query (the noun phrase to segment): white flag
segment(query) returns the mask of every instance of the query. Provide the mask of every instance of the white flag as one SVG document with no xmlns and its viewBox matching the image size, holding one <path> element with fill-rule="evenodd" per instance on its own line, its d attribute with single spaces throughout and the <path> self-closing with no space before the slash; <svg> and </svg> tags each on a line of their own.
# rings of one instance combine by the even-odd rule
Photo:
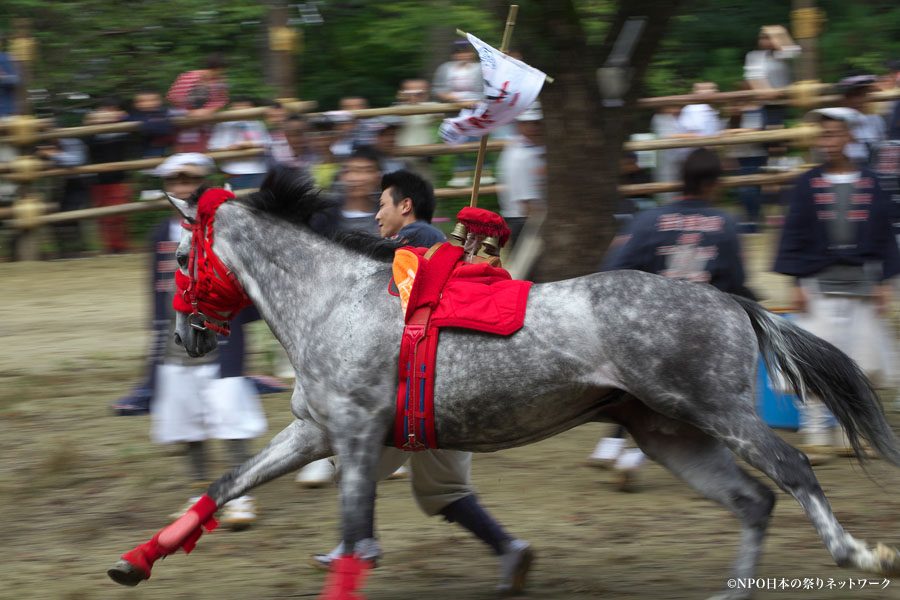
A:
<svg viewBox="0 0 900 600">
<path fill-rule="evenodd" d="M 446 143 L 454 145 L 466 137 L 484 136 L 491 131 L 511 122 L 536 100 L 546 77 L 543 72 L 500 52 L 471 34 L 467 34 L 468 40 L 477 50 L 481 64 L 484 81 L 484 99 L 471 109 L 464 109 L 457 117 L 445 119 L 440 128 L 440 136 Z"/>
</svg>

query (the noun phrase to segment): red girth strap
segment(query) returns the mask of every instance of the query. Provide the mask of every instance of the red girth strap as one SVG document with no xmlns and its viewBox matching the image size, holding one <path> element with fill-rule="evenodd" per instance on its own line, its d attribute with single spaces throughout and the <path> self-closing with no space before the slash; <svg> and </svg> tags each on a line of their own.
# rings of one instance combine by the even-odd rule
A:
<svg viewBox="0 0 900 600">
<path fill-rule="evenodd" d="M 439 329 L 429 325 L 433 309 L 438 305 L 442 291 L 463 254 L 462 248 L 445 243 L 436 250 L 428 261 L 422 263 L 406 312 L 406 323 L 401 340 L 401 348 L 398 366 L 399 382 L 395 420 L 395 444 L 398 448 L 409 451 L 420 451 L 430 448 L 437 448 L 434 420 L 434 375 Z"/>
<path fill-rule="evenodd" d="M 398 448 L 409 451 L 418 451 L 437 448 L 434 421 L 434 392 L 433 387 L 436 352 L 439 333 L 438 328 L 430 327 L 429 321 L 433 310 L 429 304 L 415 310 L 408 320 L 403 333 L 399 361 L 399 386 L 395 419 L 395 444 Z"/>
<path fill-rule="evenodd" d="M 172 304 L 176 311 L 198 316 L 205 326 L 223 335 L 231 333 L 227 323 L 241 310 L 252 303 L 233 274 L 212 251 L 215 212 L 221 204 L 235 196 L 224 189 L 209 189 L 199 199 L 197 218 L 194 223 L 182 225 L 192 231 L 192 242 L 187 276 L 179 270 L 175 275 L 177 291 Z M 209 319 L 226 322 L 221 326 Z"/>
</svg>

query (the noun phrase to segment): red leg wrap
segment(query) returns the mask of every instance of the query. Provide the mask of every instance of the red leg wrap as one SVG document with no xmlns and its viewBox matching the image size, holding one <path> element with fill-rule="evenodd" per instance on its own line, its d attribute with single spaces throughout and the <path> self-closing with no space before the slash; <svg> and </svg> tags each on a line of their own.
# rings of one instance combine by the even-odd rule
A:
<svg viewBox="0 0 900 600">
<path fill-rule="evenodd" d="M 152 538 L 121 557 L 139 569 L 145 574 L 145 578 L 149 579 L 154 562 L 161 557 L 175 553 L 179 548 L 183 548 L 186 553 L 191 553 L 204 528 L 209 532 L 217 527 L 218 523 L 212 516 L 217 508 L 215 503 L 208 495 L 203 495 L 187 512 L 170 525 L 157 532 Z"/>
<path fill-rule="evenodd" d="M 350 556 L 344 556 L 332 562 L 332 566 L 324 589 L 318 600 L 366 600 L 365 596 L 360 593 L 353 593 L 362 588 L 367 571 L 373 567 L 373 562 L 360 559 L 355 555 Z"/>
</svg>

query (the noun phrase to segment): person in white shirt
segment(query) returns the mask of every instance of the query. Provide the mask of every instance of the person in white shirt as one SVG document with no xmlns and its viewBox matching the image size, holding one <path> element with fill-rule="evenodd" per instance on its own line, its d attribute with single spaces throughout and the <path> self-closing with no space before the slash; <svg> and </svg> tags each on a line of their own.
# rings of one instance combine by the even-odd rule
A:
<svg viewBox="0 0 900 600">
<path fill-rule="evenodd" d="M 544 208 L 546 182 L 546 165 L 542 113 L 539 102 L 536 102 L 516 118 L 518 137 L 506 145 L 499 158 L 499 172 L 500 188 L 499 195 L 500 211 L 511 232 L 510 240 L 514 244 L 527 218 Z"/>
<path fill-rule="evenodd" d="M 684 133 L 706 136 L 716 135 L 723 129 L 718 110 L 705 103 L 684 105 L 679 116 L 679 125 Z M 719 92 L 716 84 L 712 82 L 698 82 L 693 85 L 692 93 L 696 95 L 710 95 Z"/>
<path fill-rule="evenodd" d="M 869 165 L 876 155 L 876 151 L 880 143 L 886 139 L 886 133 L 885 122 L 879 114 L 868 114 L 868 106 L 870 93 L 873 89 L 878 79 L 873 75 L 859 74 L 845 77 L 837 84 L 843 95 L 843 102 L 845 109 L 852 112 L 844 119 L 850 126 L 853 139 L 845 148 L 845 155 L 858 165 Z"/>
<path fill-rule="evenodd" d="M 451 60 L 441 64 L 435 72 L 432 87 L 434 95 L 440 102 L 463 102 L 480 100 L 483 94 L 483 76 L 480 62 L 474 49 L 468 41 L 460 40 L 453 44 Z M 471 185 L 476 164 L 474 155 L 463 154 L 454 156 L 453 177 L 447 184 L 451 187 L 463 187 Z M 481 184 L 486 185 L 492 182 L 485 172 L 481 179 Z M 464 142 L 475 141 L 475 138 L 465 138 Z"/>
<path fill-rule="evenodd" d="M 758 39 L 758 49 L 747 53 L 744 66 L 744 78 L 753 90 L 770 91 L 789 86 L 792 82 L 791 67 L 788 61 L 799 56 L 801 49 L 782 25 L 762 26 Z M 783 126 L 784 114 L 784 106 L 771 104 L 766 106 L 766 128 Z"/>
<path fill-rule="evenodd" d="M 253 148 L 263 148 L 267 145 L 269 138 L 265 124 L 259 120 L 220 122 L 214 128 L 208 144 L 208 150 L 241 150 Z M 233 190 L 258 188 L 265 176 L 267 169 L 265 157 L 261 154 L 257 156 L 233 159 L 221 162 L 220 169 L 229 176 L 228 181 Z M 254 107 L 253 101 L 246 98 L 234 99 L 230 106 L 231 110 L 249 109 Z"/>
<path fill-rule="evenodd" d="M 431 144 L 436 142 L 436 133 L 435 116 L 427 114 L 409 115 L 402 117 L 402 125 L 397 135 L 396 146 L 401 147 Z M 397 105 L 435 104 L 427 100 L 430 96 L 430 85 L 427 79 L 412 78 L 404 80 L 399 91 Z M 423 177 L 430 183 L 434 184 L 435 177 L 431 165 L 431 157 L 406 157 L 405 161 L 411 170 Z"/>
</svg>

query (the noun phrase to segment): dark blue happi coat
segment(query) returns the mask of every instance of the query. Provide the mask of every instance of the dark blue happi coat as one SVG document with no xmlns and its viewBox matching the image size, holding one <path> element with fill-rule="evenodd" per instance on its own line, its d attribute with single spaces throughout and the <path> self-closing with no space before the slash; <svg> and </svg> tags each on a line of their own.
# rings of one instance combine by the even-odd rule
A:
<svg viewBox="0 0 900 600">
<path fill-rule="evenodd" d="M 613 254 L 607 266 L 612 270 L 631 269 L 658 274 L 687 281 L 708 283 L 723 291 L 753 298 L 752 293 L 745 286 L 745 273 L 742 263 L 735 219 L 731 215 L 709 206 L 705 201 L 691 197 L 685 197 L 669 205 L 650 209 L 636 215 L 625 235 L 618 240 L 623 243 Z"/>
<path fill-rule="evenodd" d="M 823 178 L 822 167 L 815 167 L 798 179 L 785 223 L 774 272 L 801 277 L 811 276 L 832 265 L 838 264 L 859 265 L 870 263 L 880 264 L 882 277 L 886 279 L 900 273 L 900 255 L 891 225 L 891 200 L 879 185 L 876 174 L 867 168 L 862 169 L 860 178 L 854 185 L 847 218 L 856 223 L 856 243 L 836 246 L 829 240 L 828 221 L 837 218 L 831 184 Z"/>
</svg>

